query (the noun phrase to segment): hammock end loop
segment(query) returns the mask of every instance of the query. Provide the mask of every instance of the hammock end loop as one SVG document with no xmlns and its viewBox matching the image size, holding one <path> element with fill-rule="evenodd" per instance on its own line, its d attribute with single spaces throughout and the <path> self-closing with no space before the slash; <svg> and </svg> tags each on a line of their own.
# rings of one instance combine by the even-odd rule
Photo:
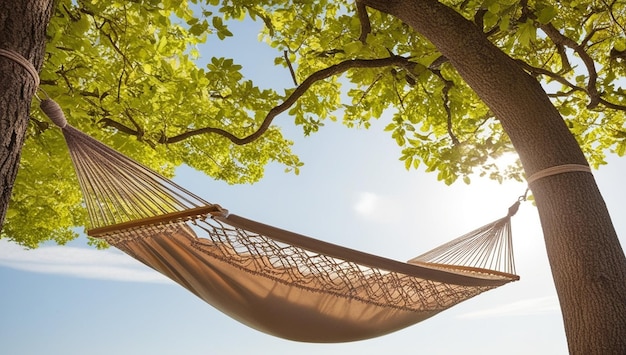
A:
<svg viewBox="0 0 626 355">
<path fill-rule="evenodd" d="M 511 217 L 515 215 L 517 212 L 519 208 L 520 204 L 520 200 L 519 200 L 509 207 L 507 217 Z"/>
<path fill-rule="evenodd" d="M 53 100 L 49 98 L 41 100 L 40 106 L 41 110 L 49 117 L 51 121 L 57 125 L 61 129 L 65 128 L 68 124 L 64 114 L 61 108 L 58 103 Z"/>
</svg>

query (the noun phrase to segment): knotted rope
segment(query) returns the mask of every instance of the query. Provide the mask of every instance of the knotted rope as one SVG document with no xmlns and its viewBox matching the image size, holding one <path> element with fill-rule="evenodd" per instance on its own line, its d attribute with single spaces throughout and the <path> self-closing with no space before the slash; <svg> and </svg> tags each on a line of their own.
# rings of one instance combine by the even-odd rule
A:
<svg viewBox="0 0 626 355">
<path fill-rule="evenodd" d="M 66 119 L 64 113 L 59 105 L 53 100 L 48 98 L 41 101 L 40 106 L 41 110 L 50 118 L 52 122 L 62 129 L 66 127 L 68 124 Z"/>
</svg>

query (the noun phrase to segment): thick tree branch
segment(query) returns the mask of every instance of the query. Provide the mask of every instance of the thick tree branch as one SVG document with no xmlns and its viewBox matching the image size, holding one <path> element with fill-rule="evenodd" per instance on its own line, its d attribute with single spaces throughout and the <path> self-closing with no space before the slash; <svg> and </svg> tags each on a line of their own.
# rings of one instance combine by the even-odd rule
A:
<svg viewBox="0 0 626 355">
<path fill-rule="evenodd" d="M 133 129 L 121 123 L 107 117 L 102 119 L 98 122 L 104 124 L 105 126 L 114 128 L 126 134 L 131 135 L 138 137 L 140 137 L 140 135 L 139 131 Z"/>
<path fill-rule="evenodd" d="M 599 103 L 609 108 L 617 110 L 626 111 L 626 105 L 621 105 L 609 102 L 602 98 L 599 98 Z"/>
<path fill-rule="evenodd" d="M 214 127 L 207 127 L 189 131 L 172 137 L 162 136 L 158 143 L 175 143 L 194 136 L 211 133 L 218 134 L 228 139 L 235 144 L 242 145 L 249 143 L 259 138 L 270 126 L 275 117 L 290 108 L 314 83 L 345 72 L 350 69 L 365 68 L 377 68 L 391 66 L 397 66 L 406 68 L 414 65 L 408 58 L 397 56 L 389 56 L 391 57 L 376 59 L 356 59 L 344 61 L 313 73 L 302 82 L 287 98 L 284 102 L 270 110 L 257 130 L 246 137 L 240 138 L 223 129 Z"/>
<path fill-rule="evenodd" d="M 140 140 L 144 137 L 145 131 L 138 123 L 134 118 L 130 111 L 132 111 L 128 108 L 124 110 L 124 114 L 127 118 L 133 125 L 136 128 L 134 129 L 122 123 L 109 118 L 109 113 L 105 111 L 104 118 L 98 121 L 100 123 L 105 125 L 105 126 L 114 128 L 126 134 L 136 136 Z M 97 107 L 99 106 L 93 105 Z"/>
<path fill-rule="evenodd" d="M 361 1 L 356 1 L 356 12 L 360 22 L 361 28 L 359 39 L 365 45 L 368 35 L 371 31 L 371 25 L 367 11 L 366 7 Z"/>
</svg>

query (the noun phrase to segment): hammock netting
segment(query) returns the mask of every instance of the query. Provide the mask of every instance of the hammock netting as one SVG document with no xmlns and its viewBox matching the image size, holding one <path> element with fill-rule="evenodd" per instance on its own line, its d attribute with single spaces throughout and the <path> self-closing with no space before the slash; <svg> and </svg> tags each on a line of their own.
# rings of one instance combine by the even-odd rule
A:
<svg viewBox="0 0 626 355">
<path fill-rule="evenodd" d="M 266 225 L 232 214 L 218 205 L 206 201 L 147 168 L 68 125 L 63 130 L 84 196 L 91 221 L 90 236 L 102 239 L 173 280 L 227 315 L 255 329 L 286 339 L 309 342 L 341 342 L 365 339 L 390 333 L 421 321 L 483 292 L 519 279 L 514 269 L 511 240 L 510 219 L 517 205 L 506 216 L 407 262 L 401 262 L 339 246 Z"/>
</svg>

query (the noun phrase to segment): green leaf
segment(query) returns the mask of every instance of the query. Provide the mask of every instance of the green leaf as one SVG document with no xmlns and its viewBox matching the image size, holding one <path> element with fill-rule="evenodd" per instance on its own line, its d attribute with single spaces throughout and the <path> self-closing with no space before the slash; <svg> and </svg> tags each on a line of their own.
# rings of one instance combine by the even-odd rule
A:
<svg viewBox="0 0 626 355">
<path fill-rule="evenodd" d="M 500 30 L 504 32 L 505 31 L 507 31 L 510 27 L 510 21 L 511 19 L 509 15 L 505 15 L 500 18 L 499 27 Z"/>
<path fill-rule="evenodd" d="M 534 40 L 536 36 L 536 28 L 531 20 L 529 20 L 524 23 L 520 24 L 518 28 L 518 41 L 522 47 L 529 47 L 532 40 Z"/>
<path fill-rule="evenodd" d="M 223 28 L 224 28 L 224 24 L 222 18 L 217 16 L 214 16 L 212 19 L 212 24 L 215 29 L 219 31 Z"/>
<path fill-rule="evenodd" d="M 391 131 L 395 130 L 397 126 L 395 125 L 397 124 L 391 123 L 387 125 L 384 129 L 384 131 Z"/>
<path fill-rule="evenodd" d="M 623 157 L 626 153 L 626 140 L 623 140 L 617 144 L 616 154 L 621 157 Z"/>
<path fill-rule="evenodd" d="M 546 6 L 542 9 L 541 9 L 537 15 L 537 21 L 543 24 L 547 24 L 551 22 L 554 17 L 558 14 L 558 9 L 557 11 L 556 7 L 550 6 Z"/>
<path fill-rule="evenodd" d="M 619 38 L 615 41 L 614 45 L 614 49 L 618 51 L 625 51 L 626 49 L 626 38 Z"/>
<path fill-rule="evenodd" d="M 410 170 L 411 167 L 413 162 L 413 158 L 411 157 L 406 157 L 408 158 L 404 160 L 405 169 L 408 170 Z"/>
<path fill-rule="evenodd" d="M 363 46 L 361 42 L 359 41 L 354 41 L 347 44 L 343 47 L 345 51 L 346 55 L 350 56 L 355 54 L 359 52 L 362 48 Z"/>
</svg>

